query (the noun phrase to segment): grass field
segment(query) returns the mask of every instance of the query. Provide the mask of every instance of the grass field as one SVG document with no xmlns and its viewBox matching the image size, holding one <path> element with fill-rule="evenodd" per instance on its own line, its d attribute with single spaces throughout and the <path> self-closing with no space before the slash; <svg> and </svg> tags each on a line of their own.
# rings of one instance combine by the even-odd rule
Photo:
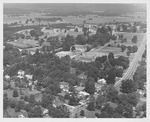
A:
<svg viewBox="0 0 150 122">
<path fill-rule="evenodd" d="M 18 40 L 20 41 L 15 41 L 7 42 L 7 43 L 19 48 L 26 48 L 39 46 L 38 42 L 33 40 Z"/>
<path fill-rule="evenodd" d="M 134 33 L 122 32 L 124 38 L 127 38 L 127 42 L 121 43 L 121 41 L 120 41 L 115 44 L 121 44 L 129 46 L 137 45 L 139 47 L 140 44 L 144 36 L 144 33 Z M 134 35 L 135 36 L 136 35 L 138 39 L 138 41 L 135 45 L 135 43 L 131 43 L 133 42 L 131 41 Z M 120 32 L 120 34 L 121 34 L 121 33 Z"/>
<path fill-rule="evenodd" d="M 68 16 L 64 17 L 62 16 L 58 16 L 56 17 L 60 17 L 64 20 L 61 22 L 66 23 L 79 24 L 83 24 L 83 22 L 85 19 L 87 23 L 96 23 L 94 24 L 105 23 L 114 22 L 114 20 L 120 22 L 124 22 L 143 21 L 147 20 L 145 18 L 133 17 L 135 18 L 130 17 L 126 17 L 112 16 L 113 17 L 109 16 L 105 16 L 107 17 L 103 16 L 88 15 L 86 16 L 79 17 L 77 16 Z M 20 22 L 25 23 L 26 20 L 31 18 L 31 19 L 35 20 L 34 19 L 39 17 L 42 18 L 52 18 L 57 16 L 44 16 L 38 13 L 32 13 L 21 17 L 13 16 L 12 17 L 4 16 L 4 23 L 9 23 L 22 21 Z M 40 24 L 37 22 L 33 23 L 31 23 L 31 25 Z M 47 24 L 47 22 L 43 22 L 43 24 Z M 92 20 L 89 20 L 89 18 L 92 18 Z"/>
<path fill-rule="evenodd" d="M 122 44 L 120 40 L 116 42 L 118 43 L 114 44 L 116 45 L 116 47 L 108 47 L 108 46 L 101 49 L 101 47 L 97 48 L 94 49 L 88 52 L 86 52 L 81 55 L 77 56 L 77 60 L 85 62 L 89 62 L 94 61 L 96 57 L 101 57 L 99 56 L 107 55 L 111 52 L 113 52 L 116 57 L 120 56 L 124 56 L 127 57 L 127 51 L 121 52 L 121 48 L 119 47 L 117 47 L 118 44 L 121 45 L 131 46 L 136 45 L 139 47 L 144 36 L 144 34 L 142 33 L 130 33 L 124 32 L 122 33 L 125 39 L 126 38 L 127 38 L 127 42 L 123 43 Z M 134 35 L 137 35 L 138 39 L 138 42 L 135 44 L 131 42 L 133 41 L 131 41 Z M 133 58 L 135 54 L 133 53 L 131 53 L 129 58 L 130 62 Z"/>
</svg>

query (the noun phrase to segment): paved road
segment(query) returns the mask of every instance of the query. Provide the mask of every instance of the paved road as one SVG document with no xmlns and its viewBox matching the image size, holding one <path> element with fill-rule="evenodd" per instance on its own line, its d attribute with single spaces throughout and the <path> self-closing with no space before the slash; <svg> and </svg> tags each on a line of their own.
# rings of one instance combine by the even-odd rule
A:
<svg viewBox="0 0 150 122">
<path fill-rule="evenodd" d="M 131 78 L 136 70 L 138 63 L 139 60 L 140 62 L 143 52 L 144 54 L 146 43 L 146 35 L 144 35 L 143 41 L 142 41 L 140 46 L 133 59 L 131 63 L 130 64 L 130 65 L 125 74 L 120 80 L 115 83 L 115 85 L 114 85 L 117 90 L 120 90 L 120 87 L 123 80 L 128 79 L 133 79 Z"/>
</svg>

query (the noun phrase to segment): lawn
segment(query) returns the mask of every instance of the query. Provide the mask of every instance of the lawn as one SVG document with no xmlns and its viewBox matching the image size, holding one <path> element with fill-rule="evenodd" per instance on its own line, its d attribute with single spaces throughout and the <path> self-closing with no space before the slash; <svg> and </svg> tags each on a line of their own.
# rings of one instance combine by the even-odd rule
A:
<svg viewBox="0 0 150 122">
<path fill-rule="evenodd" d="M 27 40 L 22 40 L 16 41 L 6 42 L 16 47 L 21 48 L 26 48 L 39 46 L 38 42 L 33 40 L 29 40 L 25 39 Z"/>
<path fill-rule="evenodd" d="M 144 33 L 134 33 L 122 32 L 124 38 L 127 38 L 127 42 L 121 43 L 121 41 L 119 41 L 115 44 L 117 45 L 120 44 L 121 46 L 121 44 L 129 46 L 137 45 L 139 47 L 140 44 L 143 39 L 144 35 Z M 134 36 L 137 35 L 138 41 L 135 45 L 135 43 L 131 43 L 133 42 L 131 41 L 133 37 Z M 121 33 L 120 32 L 120 34 L 121 34 Z"/>
</svg>

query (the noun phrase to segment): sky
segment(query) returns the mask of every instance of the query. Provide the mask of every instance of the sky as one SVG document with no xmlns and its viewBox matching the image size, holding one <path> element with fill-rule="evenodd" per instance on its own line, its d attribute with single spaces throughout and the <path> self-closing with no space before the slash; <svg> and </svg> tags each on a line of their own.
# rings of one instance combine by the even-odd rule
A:
<svg viewBox="0 0 150 122">
<path fill-rule="evenodd" d="M 23 9 L 21 8 L 28 9 L 44 9 L 61 10 L 59 11 L 63 10 L 72 11 L 70 10 L 81 11 L 101 11 L 122 12 L 141 12 L 146 11 L 146 4 L 139 3 L 135 4 L 106 4 L 96 3 L 98 4 L 92 3 L 93 4 L 77 3 L 72 4 L 68 3 L 6 3 L 2 4 L 5 5 L 2 7 L 7 8 L 19 8 Z"/>
</svg>

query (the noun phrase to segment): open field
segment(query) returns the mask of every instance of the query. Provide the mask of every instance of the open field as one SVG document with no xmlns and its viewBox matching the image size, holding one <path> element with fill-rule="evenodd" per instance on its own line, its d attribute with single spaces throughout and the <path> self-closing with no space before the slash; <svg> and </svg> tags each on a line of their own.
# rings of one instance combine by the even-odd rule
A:
<svg viewBox="0 0 150 122">
<path fill-rule="evenodd" d="M 63 17 L 63 21 L 65 21 L 67 23 L 82 24 L 83 24 L 84 19 L 87 23 L 95 23 L 93 24 L 105 23 L 114 22 L 114 20 L 120 22 L 129 22 L 138 21 L 142 21 L 146 20 L 143 18 L 139 18 L 135 17 L 137 18 L 127 17 L 121 17 L 117 16 L 109 17 L 99 16 L 91 15 L 87 15 L 89 16 L 79 17 L 71 16 L 67 17 Z M 89 20 L 89 18 L 92 18 L 92 20 Z"/>
<path fill-rule="evenodd" d="M 35 47 L 39 46 L 38 42 L 33 40 L 18 40 L 20 41 L 15 41 L 7 42 L 7 43 L 19 48 L 24 48 Z"/>
<path fill-rule="evenodd" d="M 142 33 L 130 33 L 124 32 L 122 33 L 124 38 L 127 38 L 127 42 L 123 43 L 121 43 L 121 40 L 119 40 L 115 43 L 117 44 L 111 44 L 115 46 L 116 47 L 109 47 L 107 46 L 101 49 L 101 47 L 96 48 L 88 52 L 83 53 L 83 54 L 76 57 L 76 59 L 80 61 L 89 62 L 94 61 L 96 57 L 101 57 L 99 56 L 107 55 L 111 52 L 113 52 L 116 57 L 121 56 L 121 55 L 126 57 L 127 55 L 127 50 L 123 52 L 121 52 L 121 48 L 116 46 L 119 44 L 120 45 L 132 46 L 137 45 L 139 47 L 144 36 L 144 34 Z M 136 43 L 132 43 L 132 41 L 131 41 L 134 35 L 137 35 L 138 39 L 138 42 Z M 131 53 L 129 57 L 130 62 L 133 58 L 135 54 L 133 53 Z"/>
<path fill-rule="evenodd" d="M 144 33 L 133 33 L 123 32 L 119 32 L 119 34 L 123 34 L 123 38 L 127 38 L 127 42 L 121 43 L 121 41 L 119 41 L 115 44 L 118 45 L 116 44 L 121 44 L 129 46 L 137 45 L 139 47 L 140 44 L 144 36 Z M 137 36 L 138 40 L 138 42 L 136 43 L 132 43 L 132 41 L 131 41 L 133 37 L 133 36 Z"/>
<path fill-rule="evenodd" d="M 62 16 L 45 16 L 39 13 L 29 13 L 31 14 L 27 14 L 23 16 L 17 17 L 19 16 L 7 16 L 5 15 L 3 19 L 4 24 L 5 23 L 9 23 L 9 24 L 14 22 L 18 22 L 18 24 L 21 20 L 21 23 L 26 23 L 24 22 L 28 19 L 32 19 L 34 20 L 36 18 L 51 18 L 58 17 L 56 18 L 61 17 L 62 19 L 62 21 L 57 21 L 60 23 L 66 23 L 79 24 L 83 24 L 84 19 L 87 23 L 95 23 L 93 24 L 105 23 L 114 22 L 114 20 L 118 22 L 129 22 L 144 21 L 146 20 L 145 17 L 132 17 L 128 16 L 124 17 L 118 16 L 105 16 L 107 17 L 103 16 L 93 15 L 81 16 L 83 17 L 77 16 L 64 16 L 66 17 Z M 31 23 L 29 24 L 34 25 L 39 24 L 39 23 L 35 21 L 35 23 Z M 47 22 L 42 22 L 42 24 L 47 24 Z M 91 18 L 93 19 L 90 19 Z"/>
</svg>

